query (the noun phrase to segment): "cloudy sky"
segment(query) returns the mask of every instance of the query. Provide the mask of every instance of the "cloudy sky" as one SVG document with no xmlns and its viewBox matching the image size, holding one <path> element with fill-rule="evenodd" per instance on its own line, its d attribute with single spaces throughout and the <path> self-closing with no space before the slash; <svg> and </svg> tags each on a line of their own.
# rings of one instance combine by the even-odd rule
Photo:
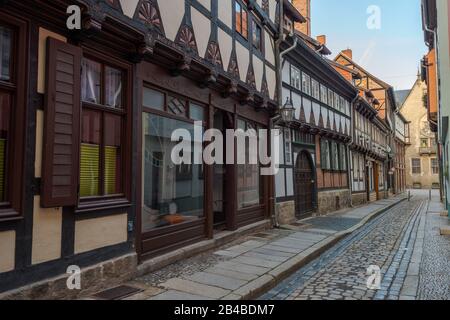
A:
<svg viewBox="0 0 450 320">
<path fill-rule="evenodd" d="M 312 37 L 326 33 L 328 46 L 333 52 L 332 58 L 340 51 L 349 48 L 353 49 L 353 58 L 370 72 L 393 86 L 395 90 L 410 89 L 416 79 L 420 60 L 427 51 L 423 39 L 423 33 L 421 27 L 421 13 L 420 0 L 312 0 Z"/>
</svg>

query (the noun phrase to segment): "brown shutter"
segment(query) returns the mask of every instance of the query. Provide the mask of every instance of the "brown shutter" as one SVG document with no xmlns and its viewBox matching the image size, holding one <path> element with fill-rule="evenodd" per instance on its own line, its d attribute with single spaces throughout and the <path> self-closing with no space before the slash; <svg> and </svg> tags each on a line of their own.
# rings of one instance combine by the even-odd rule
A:
<svg viewBox="0 0 450 320">
<path fill-rule="evenodd" d="M 81 66 L 82 52 L 81 48 L 50 38 L 47 44 L 47 63 L 44 129 L 43 163 L 41 197 L 41 206 L 46 207 L 75 206 L 78 202 L 79 164 L 80 144 L 81 100 L 80 86 L 81 78 Z"/>
</svg>

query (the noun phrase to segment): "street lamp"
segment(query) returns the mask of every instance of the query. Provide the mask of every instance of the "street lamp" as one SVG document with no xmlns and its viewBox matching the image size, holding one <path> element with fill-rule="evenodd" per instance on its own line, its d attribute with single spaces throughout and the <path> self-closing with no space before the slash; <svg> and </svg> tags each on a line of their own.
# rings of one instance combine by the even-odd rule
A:
<svg viewBox="0 0 450 320">
<path fill-rule="evenodd" d="M 285 123 L 290 123 L 293 121 L 295 112 L 295 108 L 294 108 L 292 100 L 289 97 L 288 99 L 287 97 L 286 102 L 282 108 L 280 110 L 281 115 L 282 119 Z"/>
</svg>

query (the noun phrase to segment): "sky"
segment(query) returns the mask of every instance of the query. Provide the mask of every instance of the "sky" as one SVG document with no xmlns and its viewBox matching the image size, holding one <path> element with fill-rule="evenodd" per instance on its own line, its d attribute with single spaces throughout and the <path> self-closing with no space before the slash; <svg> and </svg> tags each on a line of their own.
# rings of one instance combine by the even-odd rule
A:
<svg viewBox="0 0 450 320">
<path fill-rule="evenodd" d="M 416 80 L 420 61 L 427 50 L 423 40 L 420 0 L 312 0 L 312 37 L 323 34 L 327 35 L 327 47 L 333 52 L 331 56 L 333 58 L 342 50 L 349 48 L 353 50 L 353 57 L 354 61 L 382 80 L 393 86 L 395 90 L 411 89 Z"/>
</svg>

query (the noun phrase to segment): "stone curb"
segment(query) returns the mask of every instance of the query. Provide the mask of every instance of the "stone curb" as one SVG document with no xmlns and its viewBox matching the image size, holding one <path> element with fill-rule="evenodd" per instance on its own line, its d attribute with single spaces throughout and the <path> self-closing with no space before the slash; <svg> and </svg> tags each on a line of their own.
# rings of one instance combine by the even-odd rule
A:
<svg viewBox="0 0 450 320">
<path fill-rule="evenodd" d="M 354 226 L 346 230 L 340 232 L 323 240 L 301 253 L 286 261 L 270 271 L 231 293 L 234 298 L 239 297 L 239 300 L 249 300 L 254 299 L 276 286 L 280 282 L 284 280 L 296 271 L 310 262 L 332 247 L 338 242 L 350 234 L 362 227 L 370 221 L 408 199 L 404 197 L 393 203 L 370 214 L 360 222 Z M 230 297 L 224 297 L 229 299 Z"/>
</svg>

